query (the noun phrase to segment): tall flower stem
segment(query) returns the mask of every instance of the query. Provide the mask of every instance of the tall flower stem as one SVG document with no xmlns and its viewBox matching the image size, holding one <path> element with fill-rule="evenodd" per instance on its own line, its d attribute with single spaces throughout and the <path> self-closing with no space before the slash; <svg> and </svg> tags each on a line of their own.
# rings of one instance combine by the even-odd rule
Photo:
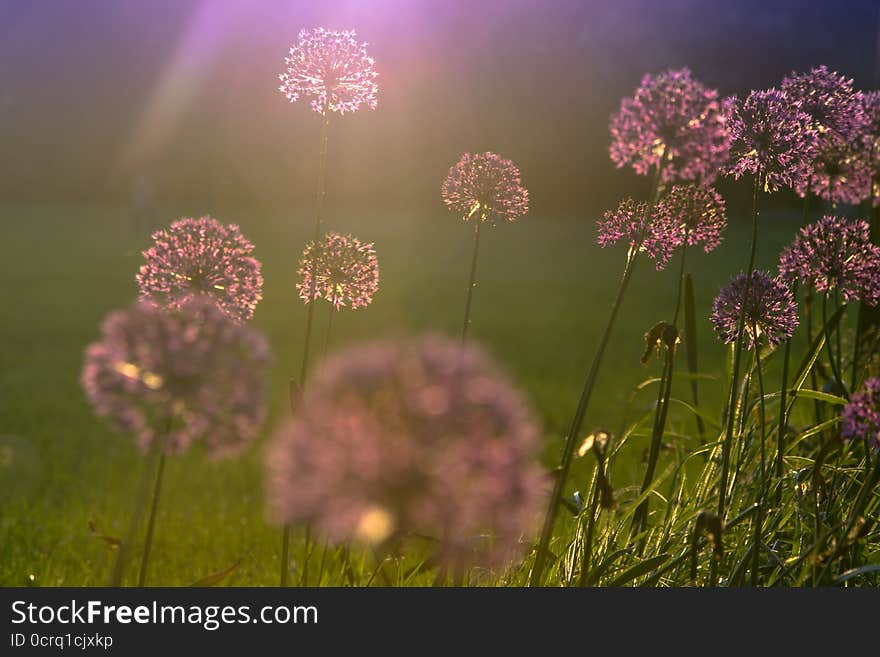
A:
<svg viewBox="0 0 880 657">
<path fill-rule="evenodd" d="M 760 436 L 760 480 L 758 505 L 755 523 L 755 533 L 753 545 L 753 558 L 751 578 L 752 586 L 756 586 L 758 582 L 759 559 L 762 545 L 762 530 L 767 483 L 766 442 L 766 414 L 762 365 L 760 355 L 760 346 L 756 338 L 754 347 L 756 372 L 758 380 Z M 758 328 L 753 326 L 754 335 L 758 337 Z"/>
<path fill-rule="evenodd" d="M 822 318 L 826 349 L 828 354 L 829 362 L 835 381 L 838 391 L 848 398 L 848 394 L 842 380 L 840 366 L 840 348 L 839 333 L 836 349 L 832 349 L 832 343 L 828 325 L 827 310 L 828 292 L 823 294 L 822 307 Z M 838 332 L 839 330 L 839 322 L 838 324 Z M 837 351 L 836 355 L 833 351 Z"/>
<path fill-rule="evenodd" d="M 689 234 L 687 229 L 682 248 L 678 287 L 674 312 L 671 324 L 675 331 L 675 336 L 671 344 L 666 342 L 666 356 L 659 386 L 658 397 L 655 413 L 648 462 L 640 494 L 644 494 L 653 480 L 659 456 L 667 418 L 674 373 L 674 361 L 676 342 L 678 338 L 677 323 L 680 312 L 684 286 L 686 265 L 686 258 Z M 647 497 L 639 506 L 633 516 L 632 529 L 633 535 L 637 535 L 646 528 L 649 508 L 649 500 Z M 639 555 L 643 551 L 645 540 L 639 542 Z"/>
<path fill-rule="evenodd" d="M 782 489 L 782 480 L 784 473 L 784 459 L 785 441 L 788 423 L 788 409 L 787 404 L 788 380 L 790 365 L 792 341 L 790 337 L 786 342 L 785 347 L 781 382 L 779 418 L 777 433 L 777 451 L 775 464 L 776 468 L 777 488 L 776 498 L 777 504 L 781 503 Z M 792 298 L 797 298 L 798 282 L 796 279 L 792 285 Z"/>
<path fill-rule="evenodd" d="M 473 291 L 476 286 L 476 277 L 479 248 L 481 229 L 483 222 L 482 217 L 477 216 L 474 234 L 474 242 L 468 287 L 467 292 L 461 338 L 462 345 L 466 342 L 468 329 L 471 321 L 470 316 Z"/>
<path fill-rule="evenodd" d="M 597 350 L 595 354 L 564 446 L 560 464 L 557 471 L 553 490 L 545 517 L 535 561 L 530 578 L 530 586 L 540 585 L 557 513 L 573 458 L 575 445 L 595 384 L 600 366 L 625 293 L 632 275 L 637 254 L 634 250 L 629 257 L 616 295 L 612 307 L 608 322 L 601 337 Z"/>
<path fill-rule="evenodd" d="M 166 453 L 165 446 L 161 445 L 159 451 L 157 471 L 153 489 L 151 505 L 145 538 L 145 542 L 141 561 L 138 579 L 138 587 L 143 587 L 145 584 L 154 533 L 156 515 L 158 507 L 163 479 L 166 459 Z"/>
<path fill-rule="evenodd" d="M 752 234 L 749 259 L 741 305 L 731 376 L 729 398 L 727 406 L 727 412 L 725 434 L 722 446 L 722 466 L 719 485 L 718 517 L 723 521 L 725 514 L 727 488 L 730 466 L 730 454 L 732 445 L 736 412 L 737 392 L 737 384 L 741 362 L 743 341 L 745 330 L 746 307 L 751 285 L 751 281 L 755 260 L 758 230 L 759 206 L 759 195 L 761 187 L 762 176 L 760 169 L 755 175 L 755 179 L 753 191 Z"/>
<path fill-rule="evenodd" d="M 329 99 L 325 100 L 320 138 L 319 161 L 315 204 L 314 217 L 314 242 L 318 242 L 323 221 L 323 209 L 326 190 L 326 167 L 330 119 Z M 314 309 L 316 300 L 314 294 L 315 277 L 311 276 L 313 289 L 310 294 L 305 328 L 303 353 L 299 381 L 299 393 L 303 390 L 308 370 L 312 329 L 314 318 Z M 289 570 L 289 558 L 290 526 L 286 525 L 282 532 L 282 543 L 280 573 L 280 586 L 287 586 Z M 309 550 L 308 531 L 304 547 L 307 565 Z M 290 394 L 291 406 L 298 395 Z M 307 576 L 307 571 L 304 567 L 303 575 L 304 581 Z M 291 383 L 291 389 L 295 384 Z"/>
<path fill-rule="evenodd" d="M 530 587 L 542 584 L 542 578 L 557 514 L 572 463 L 575 447 L 596 381 L 600 367 L 639 253 L 639 244 L 629 250 L 626 264 L 612 307 L 610 315 L 591 364 L 565 443 L 544 520 L 529 583 Z M 647 223 L 656 203 L 661 187 L 663 169 L 666 158 L 664 153 L 656 170 L 650 194 L 650 203 L 646 211 L 645 222 Z"/>
</svg>

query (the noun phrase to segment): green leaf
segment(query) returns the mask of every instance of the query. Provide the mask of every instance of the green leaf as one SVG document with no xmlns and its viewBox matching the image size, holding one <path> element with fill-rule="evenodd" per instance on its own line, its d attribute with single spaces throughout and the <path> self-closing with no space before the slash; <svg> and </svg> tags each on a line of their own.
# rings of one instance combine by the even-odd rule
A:
<svg viewBox="0 0 880 657">
<path fill-rule="evenodd" d="M 874 572 L 880 572 L 880 564 L 870 564 L 867 565 L 851 569 L 843 573 L 834 580 L 833 585 L 839 585 L 851 579 Z"/>
<path fill-rule="evenodd" d="M 608 585 L 614 587 L 622 586 L 662 565 L 670 556 L 667 552 L 640 562 L 631 567 L 625 571 Z"/>
</svg>

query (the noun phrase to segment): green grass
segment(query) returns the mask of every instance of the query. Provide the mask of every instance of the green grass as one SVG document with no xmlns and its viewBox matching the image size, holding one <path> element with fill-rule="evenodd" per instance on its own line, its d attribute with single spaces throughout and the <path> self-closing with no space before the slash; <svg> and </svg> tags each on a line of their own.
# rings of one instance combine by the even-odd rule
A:
<svg viewBox="0 0 880 657">
<path fill-rule="evenodd" d="M 0 206 L 0 241 L 3 245 L 3 279 L 0 298 L 0 585 L 99 585 L 107 583 L 116 551 L 89 531 L 90 522 L 105 535 L 125 536 L 138 491 L 153 476 L 152 463 L 137 451 L 130 436 L 116 435 L 93 413 L 79 385 L 83 349 L 98 336 L 100 321 L 109 310 L 128 304 L 136 295 L 134 276 L 149 238 L 132 231 L 125 208 L 58 206 Z M 623 247 L 601 251 L 596 245 L 593 218 L 550 218 L 536 213 L 519 222 L 487 230 L 482 241 L 471 336 L 488 348 L 528 393 L 546 426 L 546 462 L 555 462 L 623 266 Z M 252 321 L 270 337 L 274 358 L 270 420 L 260 440 L 241 458 L 213 463 L 199 449 L 169 460 L 158 518 L 149 583 L 184 586 L 240 561 L 240 566 L 222 582 L 231 585 L 276 585 L 280 550 L 279 531 L 264 520 L 261 456 L 267 435 L 286 414 L 286 380 L 298 371 L 305 310 L 294 294 L 296 261 L 311 229 L 308 213 L 285 217 L 217 211 L 219 220 L 239 223 L 264 264 L 265 295 Z M 381 269 L 381 289 L 369 309 L 341 313 L 333 324 L 330 348 L 374 337 L 428 331 L 456 334 L 460 329 L 471 244 L 470 227 L 438 211 L 434 217 L 397 214 L 330 219 L 332 226 L 376 243 Z M 671 318 L 677 263 L 659 274 L 645 258 L 634 275 L 584 427 L 604 425 L 616 431 L 625 420 L 652 406 L 654 390 L 650 387 L 628 402 L 636 384 L 659 373 L 659 362 L 641 366 L 642 334 L 657 321 Z M 689 258 L 695 279 L 702 370 L 719 378 L 701 383 L 706 407 L 717 417 L 723 389 L 723 348 L 712 336 L 707 309 L 720 284 L 744 265 L 748 234 L 744 213 L 735 215 L 722 248 L 710 255 L 695 253 Z M 762 217 L 758 266 L 773 267 L 780 247 L 792 238 L 798 218 Z M 613 483 L 620 491 L 640 482 L 647 437 L 635 435 L 618 457 Z M 592 461 L 573 470 L 571 487 L 585 489 Z M 321 350 L 328 315 L 324 308 L 317 314 L 316 345 Z M 674 406 L 670 426 L 688 424 L 689 414 Z M 772 366 L 767 373 L 768 388 L 778 389 L 778 375 Z M 162 212 L 167 222 L 185 213 L 177 210 Z M 696 446 L 692 437 L 679 445 L 686 451 Z M 291 553 L 297 561 L 302 551 L 296 542 Z M 689 391 L 680 383 L 682 398 L 689 399 Z M 672 458 L 665 453 L 657 472 Z M 125 582 L 136 578 L 131 566 Z"/>
</svg>

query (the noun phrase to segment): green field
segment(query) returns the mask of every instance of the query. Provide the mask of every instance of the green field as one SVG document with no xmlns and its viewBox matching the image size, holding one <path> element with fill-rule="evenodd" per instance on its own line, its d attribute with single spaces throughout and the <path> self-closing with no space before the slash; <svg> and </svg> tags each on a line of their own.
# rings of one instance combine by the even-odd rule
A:
<svg viewBox="0 0 880 657">
<path fill-rule="evenodd" d="M 130 436 L 116 435 L 92 411 L 79 384 L 84 347 L 98 336 L 100 321 L 109 310 L 128 304 L 136 295 L 134 276 L 149 238 L 132 230 L 126 208 L 59 206 L 7 206 L 0 208 L 0 240 L 4 252 L 0 312 L 0 585 L 106 585 L 116 551 L 94 534 L 125 536 L 138 491 L 153 476 L 152 463 L 137 451 Z M 525 389 L 546 425 L 546 462 L 555 461 L 624 263 L 624 246 L 602 251 L 596 246 L 594 218 L 546 217 L 536 210 L 520 222 L 495 228 L 484 233 L 474 303 L 472 337 L 487 347 Z M 286 380 L 298 370 L 305 312 L 294 291 L 297 259 L 310 231 L 311 215 L 263 216 L 217 210 L 220 221 L 239 223 L 264 264 L 265 294 L 252 322 L 270 337 L 274 358 L 270 420 L 259 442 L 241 458 L 213 463 L 198 449 L 169 461 L 158 519 L 149 584 L 186 585 L 240 561 L 223 585 L 275 585 L 279 566 L 279 531 L 264 521 L 261 457 L 266 437 L 286 415 Z M 471 245 L 471 228 L 439 209 L 432 217 L 397 214 L 331 219 L 331 226 L 375 243 L 381 268 L 381 287 L 371 307 L 336 316 L 328 349 L 377 336 L 429 331 L 455 334 L 460 330 Z M 642 334 L 658 320 L 669 319 L 674 302 L 677 262 L 659 274 L 647 259 L 639 262 L 584 428 L 604 425 L 615 431 L 626 417 L 652 405 L 654 390 L 649 387 L 627 404 L 635 384 L 659 373 L 659 363 L 641 366 Z M 707 310 L 720 284 L 745 265 L 748 233 L 744 208 L 734 208 L 724 244 L 714 254 L 693 253 L 690 259 L 696 287 L 701 369 L 720 378 L 702 383 L 705 401 L 716 417 L 721 397 L 724 348 L 712 337 Z M 799 218 L 762 217 L 758 266 L 774 266 L 780 248 L 791 239 Z M 613 483 L 625 498 L 626 487 L 641 480 L 640 458 L 648 439 L 642 436 L 628 443 L 616 466 Z M 316 346 L 323 351 L 328 314 L 325 307 L 317 314 Z M 572 486 L 582 486 L 592 461 L 574 472 Z M 199 208 L 163 210 L 167 222 Z M 681 409 L 674 407 L 671 427 L 690 421 Z M 766 376 L 778 388 L 776 370 L 771 366 Z M 125 581 L 131 584 L 136 570 L 130 566 Z"/>
</svg>

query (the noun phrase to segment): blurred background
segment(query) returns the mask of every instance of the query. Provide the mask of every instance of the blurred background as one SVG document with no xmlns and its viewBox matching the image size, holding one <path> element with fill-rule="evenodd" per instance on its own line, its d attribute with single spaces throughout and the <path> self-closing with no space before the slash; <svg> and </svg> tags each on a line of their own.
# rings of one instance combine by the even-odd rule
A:
<svg viewBox="0 0 880 657">
<path fill-rule="evenodd" d="M 440 203 L 438 189 L 448 167 L 465 150 L 495 150 L 519 163 L 536 208 L 555 213 L 595 215 L 623 194 L 632 194 L 635 177 L 614 171 L 607 157 L 609 116 L 645 73 L 689 65 L 698 79 L 728 95 L 776 84 L 785 73 L 823 63 L 854 78 L 859 88 L 876 88 L 879 5 L 875 0 L 820 2 L 800 0 L 618 0 L 480 0 L 254 0 L 152 0 L 148 2 L 115 2 L 108 0 L 33 0 L 0 4 L 0 193 L 5 201 L 44 200 L 120 203 L 133 197 L 155 195 L 161 203 L 276 211 L 312 202 L 319 118 L 302 103 L 289 106 L 276 88 L 284 57 L 301 27 L 355 28 L 377 61 L 380 87 L 379 109 L 349 115 L 335 125 L 330 148 L 330 210 L 436 210 Z"/>
</svg>

